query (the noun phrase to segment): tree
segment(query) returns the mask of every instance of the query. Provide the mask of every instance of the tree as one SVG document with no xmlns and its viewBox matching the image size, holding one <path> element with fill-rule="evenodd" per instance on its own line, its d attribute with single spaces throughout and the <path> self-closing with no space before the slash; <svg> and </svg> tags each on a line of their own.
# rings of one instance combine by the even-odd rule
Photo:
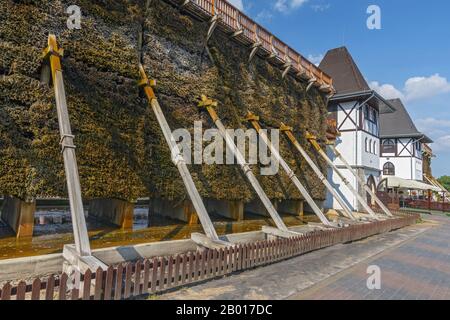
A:
<svg viewBox="0 0 450 320">
<path fill-rule="evenodd" d="M 439 178 L 438 181 L 444 186 L 446 190 L 450 190 L 450 176 L 443 176 Z"/>
</svg>

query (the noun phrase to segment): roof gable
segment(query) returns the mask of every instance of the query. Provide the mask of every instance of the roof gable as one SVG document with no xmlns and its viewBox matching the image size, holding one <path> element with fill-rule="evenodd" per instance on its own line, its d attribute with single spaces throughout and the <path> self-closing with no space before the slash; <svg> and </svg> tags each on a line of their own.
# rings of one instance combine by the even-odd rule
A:
<svg viewBox="0 0 450 320">
<path fill-rule="evenodd" d="M 388 101 L 396 110 L 395 112 L 388 114 L 384 114 L 380 115 L 380 136 L 383 137 L 412 137 L 422 135 L 422 133 L 418 131 L 406 108 L 400 99 L 393 99 Z"/>
<path fill-rule="evenodd" d="M 333 84 L 338 94 L 342 94 L 356 92 L 367 91 L 371 90 L 351 55 L 346 47 L 342 47 L 330 50 L 329 50 L 320 64 L 319 68 L 321 69 L 333 78 Z"/>
</svg>

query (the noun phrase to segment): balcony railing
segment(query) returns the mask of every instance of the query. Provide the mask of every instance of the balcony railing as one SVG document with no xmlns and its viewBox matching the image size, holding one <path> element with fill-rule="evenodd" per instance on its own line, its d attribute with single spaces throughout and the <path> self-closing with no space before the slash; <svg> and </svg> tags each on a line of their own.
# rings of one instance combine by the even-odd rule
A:
<svg viewBox="0 0 450 320">
<path fill-rule="evenodd" d="M 316 84 L 327 87 L 328 89 L 333 90 L 333 79 L 301 55 L 247 16 L 235 7 L 225 0 L 165 0 L 177 4 L 184 3 L 186 9 L 197 16 L 207 19 L 217 15 L 220 19 L 219 25 L 224 29 L 232 33 L 242 30 L 242 34 L 239 36 L 241 41 L 247 44 L 261 43 L 260 50 L 264 50 L 267 55 L 275 55 L 274 59 L 278 60 L 282 65 L 288 65 L 299 75 L 304 75 L 309 79 L 315 79 Z"/>
</svg>

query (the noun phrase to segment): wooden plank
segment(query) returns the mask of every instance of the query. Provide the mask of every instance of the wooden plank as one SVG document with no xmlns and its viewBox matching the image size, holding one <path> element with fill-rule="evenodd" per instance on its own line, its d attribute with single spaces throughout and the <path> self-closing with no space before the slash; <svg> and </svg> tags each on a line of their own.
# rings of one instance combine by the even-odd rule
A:
<svg viewBox="0 0 450 320">
<path fill-rule="evenodd" d="M 151 287 L 151 291 L 152 293 L 156 292 L 157 288 L 158 276 L 159 262 L 157 258 L 153 258 L 152 265 L 152 270 Z"/>
<path fill-rule="evenodd" d="M 275 259 L 274 256 L 274 247 L 275 241 L 271 240 L 269 242 L 269 263 L 273 263 Z"/>
<path fill-rule="evenodd" d="M 112 266 L 109 266 L 106 272 L 105 290 L 104 295 L 104 300 L 110 300 L 111 298 L 113 287 L 114 269 Z"/>
<path fill-rule="evenodd" d="M 210 273 L 211 255 L 211 250 L 207 250 L 206 252 L 206 256 L 204 264 L 204 276 L 203 274 L 204 279 L 210 278 L 209 277 Z"/>
<path fill-rule="evenodd" d="M 117 267 L 116 271 L 116 275 L 114 295 L 114 300 L 121 300 L 122 296 L 122 289 L 123 273 L 123 269 L 124 269 L 122 264 L 119 264 Z"/>
<path fill-rule="evenodd" d="M 161 257 L 160 260 L 159 277 L 159 289 L 160 291 L 164 289 L 165 288 L 165 284 L 166 272 L 165 273 L 166 267 L 166 259 L 163 257 Z"/>
<path fill-rule="evenodd" d="M 189 252 L 189 267 L 188 280 L 187 278 L 188 283 L 191 283 L 193 279 L 193 277 L 195 277 L 194 263 L 195 263 L 194 259 L 196 259 L 195 256 L 196 255 L 192 252 Z"/>
<path fill-rule="evenodd" d="M 144 260 L 143 271 L 143 282 L 142 293 L 144 294 L 148 293 L 149 289 L 150 273 L 150 266 L 151 264 L 149 260 L 147 259 Z"/>
<path fill-rule="evenodd" d="M 208 274 L 209 256 L 209 250 L 204 250 L 202 253 L 202 259 L 201 268 L 200 279 L 204 279 L 207 278 Z"/>
<path fill-rule="evenodd" d="M 71 290 L 71 300 L 79 300 L 79 289 L 75 287 Z"/>
<path fill-rule="evenodd" d="M 125 282 L 124 299 L 128 299 L 131 295 L 132 279 L 132 272 L 133 267 L 132 263 L 128 262 L 126 265 L 125 270 Z"/>
<path fill-rule="evenodd" d="M 187 267 L 188 267 L 187 262 L 188 256 L 184 254 L 182 254 L 181 257 L 181 266 L 182 270 L 181 275 L 181 284 L 185 284 L 186 280 L 188 276 L 188 272 Z"/>
<path fill-rule="evenodd" d="M 166 288 L 171 288 L 172 286 L 173 269 L 174 267 L 174 258 L 175 257 L 171 256 L 169 257 L 168 258 L 168 270 L 167 277 Z"/>
<path fill-rule="evenodd" d="M 103 288 L 104 278 L 105 275 L 106 277 L 106 273 L 103 270 L 103 269 L 99 267 L 96 271 L 95 280 L 94 300 L 101 300 Z"/>
<path fill-rule="evenodd" d="M 32 289 L 31 300 L 40 300 L 41 282 L 41 280 L 37 278 L 37 279 L 34 280 L 32 284 Z M 3 295 L 3 292 L 2 293 Z"/>
<path fill-rule="evenodd" d="M 47 281 L 46 289 L 45 300 L 53 300 L 54 298 L 55 280 L 55 279 L 54 275 L 50 275 Z"/>
<path fill-rule="evenodd" d="M 217 249 L 215 249 L 213 253 L 213 259 L 212 268 L 213 266 L 212 275 L 213 277 L 217 276 L 219 273 L 220 255 L 220 251 Z"/>
<path fill-rule="evenodd" d="M 248 268 L 249 258 L 249 249 L 248 244 L 244 244 L 243 262 L 243 268 L 244 270 Z"/>
<path fill-rule="evenodd" d="M 67 287 L 68 275 L 65 273 L 63 273 L 60 278 L 59 281 L 59 295 L 58 293 L 59 300 L 66 300 Z"/>
<path fill-rule="evenodd" d="M 243 265 L 244 255 L 244 247 L 241 243 L 238 248 L 238 271 L 241 270 L 242 270 L 244 263 Z"/>
<path fill-rule="evenodd" d="M 200 252 L 198 250 L 195 254 L 194 269 L 194 279 L 195 283 L 198 279 L 199 278 L 199 274 L 201 271 L 202 270 L 200 262 L 202 257 Z"/>
<path fill-rule="evenodd" d="M 11 292 L 12 288 L 11 284 L 8 282 L 3 286 L 0 298 L 0 300 L 10 300 L 11 296 Z"/>
<path fill-rule="evenodd" d="M 142 294 L 141 280 L 142 266 L 142 261 L 138 261 L 135 266 L 134 281 L 133 296 L 137 296 L 141 294 Z"/>
<path fill-rule="evenodd" d="M 223 262 L 224 252 L 223 248 L 220 248 L 217 252 L 218 261 L 217 266 L 218 269 L 217 270 L 216 275 L 222 275 L 223 273 L 222 269 L 223 267 Z"/>
<path fill-rule="evenodd" d="M 266 242 L 265 241 L 261 241 L 260 244 L 260 256 L 259 261 L 260 259 L 260 265 L 264 265 L 265 263 L 265 257 L 266 245 L 265 247 Z"/>
<path fill-rule="evenodd" d="M 85 300 L 90 300 L 90 294 L 91 284 L 92 274 L 91 270 L 87 269 L 84 275 L 83 286 L 83 290 L 82 299 Z"/>
<path fill-rule="evenodd" d="M 228 247 L 224 249 L 223 256 L 223 268 L 222 275 L 228 274 L 230 269 L 230 264 L 229 260 L 230 254 L 230 247 Z"/>
<path fill-rule="evenodd" d="M 180 271 L 180 266 L 181 268 L 180 261 L 180 256 L 177 254 L 174 258 L 174 277 L 173 286 L 176 287 L 178 286 Z"/>
<path fill-rule="evenodd" d="M 26 290 L 26 286 L 27 286 L 25 281 L 20 281 L 18 284 L 17 289 L 16 300 L 25 300 Z"/>
<path fill-rule="evenodd" d="M 215 267 L 215 271 L 214 275 L 217 276 L 219 276 L 221 271 L 221 254 L 220 249 L 216 249 L 215 252 L 216 260 Z"/>
<path fill-rule="evenodd" d="M 232 250 L 233 257 L 232 262 L 233 260 L 232 265 L 232 270 L 233 272 L 237 271 L 238 255 L 238 247 L 237 245 L 233 247 Z"/>
</svg>

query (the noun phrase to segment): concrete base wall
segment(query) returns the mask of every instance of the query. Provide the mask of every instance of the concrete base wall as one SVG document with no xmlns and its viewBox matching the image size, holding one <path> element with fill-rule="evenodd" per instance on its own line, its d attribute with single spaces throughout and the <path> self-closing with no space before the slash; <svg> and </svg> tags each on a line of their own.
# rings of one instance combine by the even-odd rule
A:
<svg viewBox="0 0 450 320">
<path fill-rule="evenodd" d="M 28 201 L 24 201 L 14 197 L 6 196 L 3 203 L 1 217 L 3 221 L 9 225 L 16 234 L 18 238 L 25 237 L 31 237 L 33 234 L 34 220 L 34 216 L 36 209 L 36 200 Z"/>
<path fill-rule="evenodd" d="M 280 213 L 284 213 L 291 214 L 297 216 L 301 216 L 301 218 L 304 214 L 304 202 L 300 200 L 283 200 L 285 201 L 281 201 L 278 205 L 278 209 Z"/>
<path fill-rule="evenodd" d="M 326 211 L 324 207 L 325 207 L 325 201 L 315 200 L 316 205 L 323 211 Z M 304 204 L 304 211 L 310 213 L 314 213 L 314 212 L 310 205 L 306 202 Z"/>
<path fill-rule="evenodd" d="M 205 205 L 208 213 L 211 213 L 235 220 L 236 221 L 240 221 L 244 220 L 244 201 L 231 201 L 221 200 L 209 199 L 205 199 Z"/>
<path fill-rule="evenodd" d="M 89 216 L 94 217 L 98 219 L 106 222 L 111 223 L 123 229 L 132 229 L 133 225 L 134 204 L 126 201 L 115 199 L 95 199 L 90 202 L 89 209 Z"/>
<path fill-rule="evenodd" d="M 191 202 L 187 200 L 181 202 L 177 201 L 172 201 L 161 199 L 155 198 L 149 200 L 149 217 L 152 215 L 158 215 L 185 222 L 190 225 L 194 225 L 199 223 L 198 216 Z"/>
<path fill-rule="evenodd" d="M 249 213 L 266 217 L 270 217 L 270 216 L 262 202 L 258 199 L 256 199 L 244 205 L 244 211 Z M 278 202 L 274 201 L 272 201 L 273 204 L 276 210 L 278 207 Z"/>
</svg>

